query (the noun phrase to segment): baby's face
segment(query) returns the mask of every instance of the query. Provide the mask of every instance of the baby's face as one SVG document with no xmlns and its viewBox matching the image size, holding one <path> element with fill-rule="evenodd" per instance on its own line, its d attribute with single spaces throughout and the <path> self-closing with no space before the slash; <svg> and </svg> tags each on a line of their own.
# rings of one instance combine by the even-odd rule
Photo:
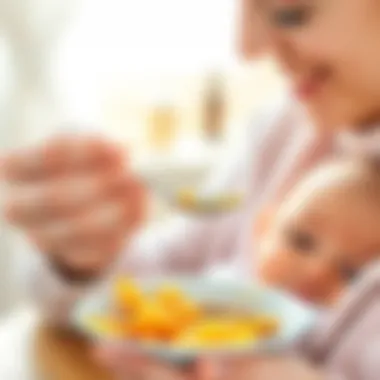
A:
<svg viewBox="0 0 380 380">
<path fill-rule="evenodd" d="M 271 225 L 264 235 L 261 243 L 258 264 L 258 274 L 265 282 L 289 291 L 309 302 L 328 305 L 334 302 L 341 292 L 356 276 L 361 268 L 380 254 L 380 207 L 374 199 L 370 199 L 359 192 L 336 189 L 322 191 L 318 187 L 293 194 L 280 208 Z"/>
</svg>

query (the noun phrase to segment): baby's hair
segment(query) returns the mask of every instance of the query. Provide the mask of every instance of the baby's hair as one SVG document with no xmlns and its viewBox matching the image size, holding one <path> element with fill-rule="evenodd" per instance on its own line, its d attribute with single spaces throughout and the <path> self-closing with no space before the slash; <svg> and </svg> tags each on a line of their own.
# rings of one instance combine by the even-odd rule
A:
<svg viewBox="0 0 380 380">
<path fill-rule="evenodd" d="M 342 158 L 334 158 L 322 163 L 314 170 L 310 173 L 310 177 L 319 176 L 330 176 L 330 178 L 336 175 L 336 181 L 334 182 L 338 185 L 340 181 L 342 185 L 346 185 L 349 187 L 354 187 L 358 190 L 360 189 L 368 195 L 377 195 L 380 199 L 380 160 L 372 158 L 363 158 L 365 157 L 353 158 L 344 157 Z"/>
<path fill-rule="evenodd" d="M 306 174 L 294 188 L 286 195 L 285 200 L 300 199 L 307 197 L 310 192 L 318 192 L 322 195 L 327 193 L 334 194 L 339 198 L 357 194 L 358 195 L 370 200 L 376 201 L 374 202 L 380 205 L 380 161 L 366 158 L 360 158 L 336 157 L 323 162 Z"/>
</svg>

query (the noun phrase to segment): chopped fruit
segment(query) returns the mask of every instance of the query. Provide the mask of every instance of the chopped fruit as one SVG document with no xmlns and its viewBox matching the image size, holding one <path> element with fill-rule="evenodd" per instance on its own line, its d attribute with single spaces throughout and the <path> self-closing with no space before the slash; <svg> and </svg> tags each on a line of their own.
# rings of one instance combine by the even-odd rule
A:
<svg viewBox="0 0 380 380">
<path fill-rule="evenodd" d="M 134 336 L 138 337 L 167 340 L 176 332 L 173 317 L 169 310 L 165 309 L 158 302 L 153 301 L 149 302 L 145 302 L 131 320 L 131 331 Z"/>
<path fill-rule="evenodd" d="M 131 280 L 122 278 L 117 281 L 115 285 L 115 291 L 116 305 L 118 309 L 124 310 L 133 311 L 140 307 L 143 302 L 143 295 L 141 291 L 135 283 Z"/>
<path fill-rule="evenodd" d="M 279 327 L 279 320 L 276 318 L 269 316 L 262 315 L 258 316 L 258 315 L 250 318 L 249 324 L 254 331 L 260 336 L 264 337 L 268 337 L 272 336 L 278 331 Z"/>
<path fill-rule="evenodd" d="M 205 347 L 216 347 L 226 345 L 237 345 L 246 344 L 255 340 L 256 338 L 254 333 L 246 325 L 242 325 L 238 320 L 223 318 L 218 320 L 217 319 L 205 320 L 201 321 L 198 325 L 192 327 L 179 336 L 175 342 L 176 345 L 186 348 Z"/>
<path fill-rule="evenodd" d="M 175 308 L 176 310 L 180 304 L 181 306 L 186 298 L 182 291 L 175 286 L 170 284 L 164 284 L 158 291 L 156 296 L 157 296 L 158 301 L 162 303 L 165 306 L 171 309 Z"/>
<path fill-rule="evenodd" d="M 201 318 L 202 314 L 199 306 L 194 302 L 188 299 L 184 299 L 177 310 L 177 317 L 180 323 L 184 326 L 195 322 Z"/>
<path fill-rule="evenodd" d="M 121 324 L 115 319 L 104 317 L 98 316 L 97 316 L 90 318 L 87 322 L 88 326 L 89 326 L 95 331 L 100 334 L 108 336 L 116 336 L 124 335 L 124 332 Z"/>
<path fill-rule="evenodd" d="M 115 307 L 115 315 L 109 318 L 95 317 L 88 321 L 88 325 L 95 333 L 111 336 L 129 338 L 147 343 L 165 343 L 183 348 L 215 348 L 237 346 L 251 344 L 261 339 L 266 339 L 276 334 L 279 329 L 279 322 L 276 318 L 265 315 L 253 315 L 249 312 L 235 310 L 227 306 L 209 305 L 202 304 L 192 299 L 181 289 L 174 284 L 162 284 L 154 293 L 145 294 L 134 281 L 124 278 L 119 278 L 114 287 Z"/>
</svg>

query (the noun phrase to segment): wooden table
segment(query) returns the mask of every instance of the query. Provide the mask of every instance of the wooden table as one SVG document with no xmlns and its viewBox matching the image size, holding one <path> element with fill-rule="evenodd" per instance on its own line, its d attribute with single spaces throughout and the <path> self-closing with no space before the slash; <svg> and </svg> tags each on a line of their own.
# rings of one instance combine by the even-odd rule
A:
<svg viewBox="0 0 380 380">
<path fill-rule="evenodd" d="M 84 339 L 73 332 L 60 330 L 56 328 L 46 325 L 41 325 L 38 329 L 35 341 L 35 358 L 37 377 L 38 380 L 110 380 L 114 377 L 98 365 L 93 359 L 90 345 Z"/>
</svg>

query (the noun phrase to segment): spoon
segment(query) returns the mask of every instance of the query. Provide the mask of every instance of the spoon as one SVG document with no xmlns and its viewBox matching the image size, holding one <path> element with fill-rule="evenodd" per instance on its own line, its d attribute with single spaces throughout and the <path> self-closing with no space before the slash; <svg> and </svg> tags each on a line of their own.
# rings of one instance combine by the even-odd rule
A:
<svg viewBox="0 0 380 380">
<path fill-rule="evenodd" d="M 236 192 L 222 192 L 211 194 L 207 194 L 197 193 L 196 189 L 190 188 L 181 188 L 176 194 L 173 199 L 174 206 L 189 213 L 208 214 L 219 214 L 233 212 L 241 206 L 243 199 L 243 194 Z"/>
<path fill-rule="evenodd" d="M 184 163 L 161 163 L 141 165 L 134 169 L 143 182 L 170 205 L 181 212 L 188 214 L 209 216 L 225 214 L 234 212 L 242 206 L 244 199 L 242 192 L 229 190 L 223 191 L 202 191 L 202 185 L 208 177 L 211 170 L 208 164 L 185 164 Z"/>
</svg>

